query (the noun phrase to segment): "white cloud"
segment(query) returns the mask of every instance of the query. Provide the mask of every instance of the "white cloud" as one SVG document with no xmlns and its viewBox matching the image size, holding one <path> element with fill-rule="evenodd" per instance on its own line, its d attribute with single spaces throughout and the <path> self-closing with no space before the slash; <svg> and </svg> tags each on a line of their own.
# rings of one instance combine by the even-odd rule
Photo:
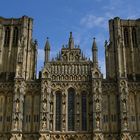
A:
<svg viewBox="0 0 140 140">
<path fill-rule="evenodd" d="M 106 21 L 107 21 L 105 17 L 101 17 L 101 16 L 98 17 L 91 14 L 90 14 L 88 15 L 87 15 L 81 19 L 80 24 L 86 26 L 88 28 L 92 28 L 96 26 L 97 27 L 106 27 Z"/>
</svg>

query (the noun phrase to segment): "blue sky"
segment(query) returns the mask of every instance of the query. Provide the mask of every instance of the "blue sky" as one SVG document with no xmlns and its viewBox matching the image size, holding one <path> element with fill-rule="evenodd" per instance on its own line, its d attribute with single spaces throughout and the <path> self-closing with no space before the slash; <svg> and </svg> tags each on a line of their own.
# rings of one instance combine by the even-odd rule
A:
<svg viewBox="0 0 140 140">
<path fill-rule="evenodd" d="M 73 32 L 73 36 L 75 40 L 75 44 L 79 44 L 81 48 L 84 52 L 87 57 L 91 57 L 91 49 L 93 37 L 96 37 L 99 53 L 98 51 L 99 62 L 102 72 L 105 73 L 104 50 L 104 41 L 109 39 L 108 20 L 117 16 L 124 19 L 135 19 L 140 18 L 140 0 L 83 0 L 1 0 L 0 12 L 0 16 L 7 17 L 7 18 L 14 17 L 20 17 L 24 15 L 31 16 L 34 20 L 33 38 L 38 40 L 38 70 L 41 70 L 41 67 L 43 67 L 44 55 L 44 47 L 47 36 L 50 38 L 51 50 L 51 57 L 54 57 L 61 48 L 62 44 L 67 44 L 69 36 L 69 32 L 71 31 Z"/>
</svg>

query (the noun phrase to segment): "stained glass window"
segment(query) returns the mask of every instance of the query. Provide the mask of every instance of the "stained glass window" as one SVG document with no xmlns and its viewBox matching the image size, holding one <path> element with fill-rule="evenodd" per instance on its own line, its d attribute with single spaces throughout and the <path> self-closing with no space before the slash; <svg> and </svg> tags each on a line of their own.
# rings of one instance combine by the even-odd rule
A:
<svg viewBox="0 0 140 140">
<path fill-rule="evenodd" d="M 87 103 L 86 94 L 84 91 L 82 94 L 82 130 L 87 130 L 87 117 L 86 119 L 87 115 Z"/>
<path fill-rule="evenodd" d="M 56 126 L 56 131 L 60 131 L 61 129 L 61 113 L 62 115 L 61 111 L 62 113 L 61 108 L 62 100 L 62 96 L 61 92 L 56 92 L 56 123 L 55 128 Z"/>
<path fill-rule="evenodd" d="M 75 90 L 72 88 L 71 87 L 68 91 L 68 130 L 70 131 L 74 131 L 75 117 L 75 104 L 74 106 L 75 100 Z"/>
</svg>

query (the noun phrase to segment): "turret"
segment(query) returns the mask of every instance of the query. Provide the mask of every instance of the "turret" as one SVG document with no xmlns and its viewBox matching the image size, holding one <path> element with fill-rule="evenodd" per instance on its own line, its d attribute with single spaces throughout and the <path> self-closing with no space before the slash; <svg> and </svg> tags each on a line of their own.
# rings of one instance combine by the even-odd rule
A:
<svg viewBox="0 0 140 140">
<path fill-rule="evenodd" d="M 73 49 L 74 47 L 74 41 L 72 36 L 72 32 L 70 32 L 69 44 L 68 44 L 70 49 Z"/>
<path fill-rule="evenodd" d="M 45 59 L 44 63 L 45 65 L 48 61 L 49 63 L 50 55 L 50 49 L 49 38 L 47 36 L 47 39 L 44 50 L 45 50 Z"/>
<path fill-rule="evenodd" d="M 92 57 L 93 63 L 93 67 L 97 67 L 98 65 L 98 56 L 97 58 L 98 48 L 97 47 L 95 38 L 93 38 L 92 52 Z"/>
</svg>

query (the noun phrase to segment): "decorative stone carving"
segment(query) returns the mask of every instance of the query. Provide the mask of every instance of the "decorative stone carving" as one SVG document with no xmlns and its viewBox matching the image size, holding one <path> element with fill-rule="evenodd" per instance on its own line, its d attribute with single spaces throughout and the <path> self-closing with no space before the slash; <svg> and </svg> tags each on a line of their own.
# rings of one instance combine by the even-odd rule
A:
<svg viewBox="0 0 140 140">
<path fill-rule="evenodd" d="M 130 134 L 128 133 L 123 133 L 121 137 L 121 140 L 132 140 Z"/>
<path fill-rule="evenodd" d="M 40 136 L 39 140 L 51 140 L 50 137 L 50 135 L 46 134 L 41 134 L 41 138 Z"/>
<path fill-rule="evenodd" d="M 12 138 L 11 136 L 10 140 L 22 140 L 22 134 L 12 134 Z"/>
<path fill-rule="evenodd" d="M 93 140 L 104 140 L 103 134 L 101 133 L 95 133 Z"/>
</svg>

